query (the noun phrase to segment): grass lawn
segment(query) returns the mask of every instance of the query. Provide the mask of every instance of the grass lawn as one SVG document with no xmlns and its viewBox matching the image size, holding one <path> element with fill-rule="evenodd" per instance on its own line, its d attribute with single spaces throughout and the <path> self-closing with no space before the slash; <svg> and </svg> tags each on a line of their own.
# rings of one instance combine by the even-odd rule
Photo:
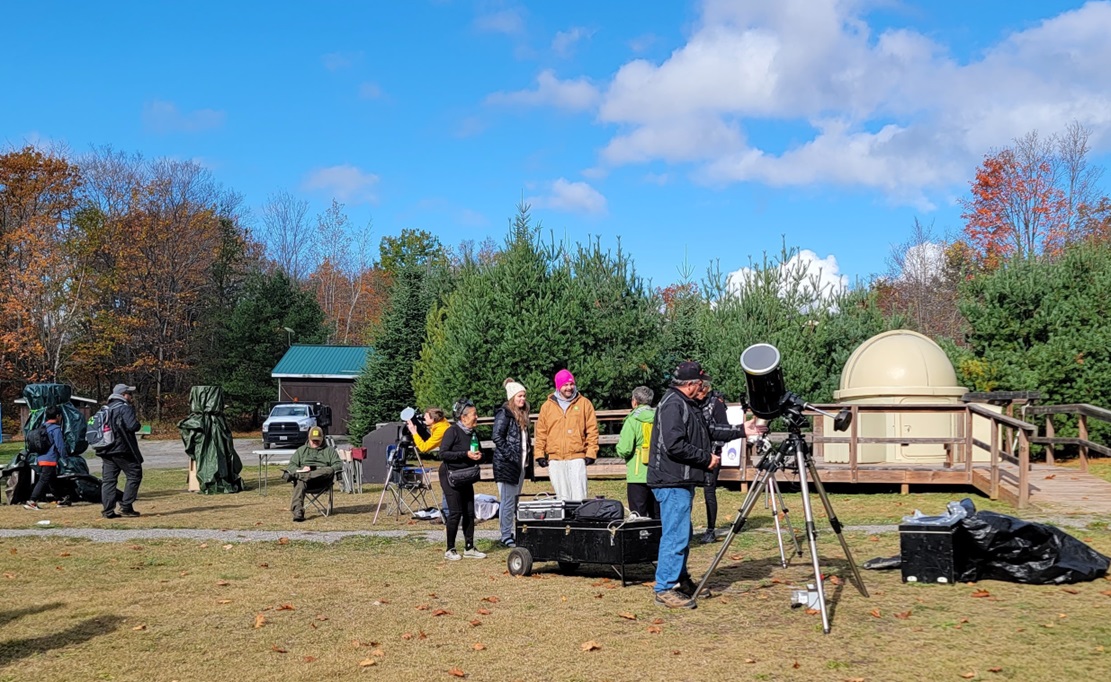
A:
<svg viewBox="0 0 1111 682">
<path fill-rule="evenodd" d="M 462 675 L 475 680 L 992 680 L 1105 679 L 1111 666 L 1111 580 L 1067 586 L 1031 586 L 997 582 L 962 585 L 903 585 L 898 571 L 862 571 L 872 598 L 863 598 L 848 581 L 848 566 L 815 497 L 823 568 L 827 574 L 834 631 L 824 636 L 819 616 L 790 608 L 790 591 L 813 578 L 804 559 L 782 570 L 768 513 L 758 504 L 745 533 L 736 539 L 710 584 L 718 594 L 692 611 L 670 612 L 651 604 L 651 566 L 636 570 L 637 583 L 623 589 L 608 567 L 584 567 L 574 575 L 561 575 L 554 564 L 540 564 L 532 577 L 510 577 L 505 566 L 506 551 L 480 541 L 489 558 L 446 563 L 440 546 L 419 533 L 397 538 L 360 537 L 329 544 L 294 541 L 238 542 L 151 540 L 105 543 L 57 537 L 0 537 L 0 578 L 6 601 L 0 609 L 0 680 L 182 680 L 351 679 L 450 680 Z M 281 483 L 273 467 L 267 497 L 252 489 L 236 495 L 206 496 L 184 493 L 184 471 L 148 471 L 142 487 L 139 519 L 103 520 L 92 504 L 33 513 L 18 507 L 0 507 L 0 528 L 27 529 L 44 517 L 63 528 L 188 528 L 305 531 L 381 529 L 435 531 L 439 526 L 390 517 L 370 526 L 379 495 L 376 486 L 361 495 L 336 495 L 336 514 L 292 525 L 287 511 L 289 486 Z M 947 502 L 971 493 L 849 494 L 837 491 L 830 496 L 840 520 L 850 527 L 895 524 L 914 509 L 938 514 Z M 898 533 L 871 529 L 845 533 L 857 561 L 899 553 Z M 1071 532 L 1104 553 L 1111 553 L 1111 531 L 1103 519 Z M 692 548 L 691 571 L 700 576 L 719 546 Z M 740 492 L 719 491 L 723 525 L 741 504 Z M 622 497 L 622 482 L 591 482 L 591 493 Z M 797 529 L 802 524 L 798 495 L 786 494 Z M 1010 507 L 975 497 L 976 506 L 1019 515 Z M 695 527 L 705 523 L 701 493 L 695 501 Z M 254 467 L 244 470 L 245 480 L 258 480 Z M 481 484 L 478 491 L 493 493 L 493 484 Z"/>
</svg>

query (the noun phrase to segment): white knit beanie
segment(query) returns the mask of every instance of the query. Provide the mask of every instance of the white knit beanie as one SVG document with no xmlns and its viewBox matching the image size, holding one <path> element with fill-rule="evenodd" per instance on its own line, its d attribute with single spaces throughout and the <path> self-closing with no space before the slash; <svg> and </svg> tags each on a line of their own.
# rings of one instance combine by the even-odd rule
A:
<svg viewBox="0 0 1111 682">
<path fill-rule="evenodd" d="M 507 401 L 512 400 L 514 396 L 521 392 L 527 392 L 525 386 L 510 378 L 503 383 L 506 391 Z"/>
</svg>

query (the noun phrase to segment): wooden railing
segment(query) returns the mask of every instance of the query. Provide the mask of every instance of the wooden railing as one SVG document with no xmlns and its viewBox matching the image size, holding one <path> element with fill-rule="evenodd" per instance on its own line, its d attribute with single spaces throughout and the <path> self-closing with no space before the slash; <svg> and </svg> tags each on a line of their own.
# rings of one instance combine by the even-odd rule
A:
<svg viewBox="0 0 1111 682">
<path fill-rule="evenodd" d="M 1053 465 L 1055 460 L 1054 446 L 1065 445 L 1078 445 L 1080 468 L 1081 472 L 1088 472 L 1088 457 L 1090 450 L 1105 456 L 1111 456 L 1111 448 L 1088 440 L 1088 417 L 1111 424 L 1111 411 L 1088 404 L 1070 404 L 1066 405 L 1032 406 L 1024 408 L 1027 415 L 1045 415 L 1045 437 L 1034 437 L 1031 442 L 1046 446 L 1046 462 Z M 1056 437 L 1053 415 L 1076 415 L 1078 423 L 1078 438 Z"/>
</svg>

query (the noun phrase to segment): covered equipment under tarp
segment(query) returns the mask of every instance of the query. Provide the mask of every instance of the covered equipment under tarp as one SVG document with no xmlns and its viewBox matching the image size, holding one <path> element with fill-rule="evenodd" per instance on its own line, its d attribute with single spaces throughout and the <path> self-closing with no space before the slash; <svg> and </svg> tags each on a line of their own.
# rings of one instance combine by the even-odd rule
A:
<svg viewBox="0 0 1111 682">
<path fill-rule="evenodd" d="M 100 502 L 100 480 L 91 474 L 86 460 L 80 455 L 89 448 L 85 438 L 87 421 L 71 402 L 72 390 L 68 385 L 50 383 L 26 385 L 22 394 L 27 403 L 29 417 L 24 427 L 24 438 L 32 430 L 42 425 L 45 419 L 44 411 L 47 407 L 56 406 L 61 409 L 63 437 L 70 452 L 68 457 L 60 458 L 55 486 L 63 497 L 95 503 Z M 7 480 L 7 496 L 9 504 L 17 504 L 27 500 L 31 492 L 30 477 L 31 470 L 35 463 L 36 456 L 22 449 L 2 471 Z"/>
<path fill-rule="evenodd" d="M 200 492 L 204 494 L 235 493 L 244 489 L 241 477 L 242 463 L 234 448 L 231 431 L 224 414 L 224 393 L 222 388 L 214 386 L 193 386 L 190 395 L 190 415 L 177 424 L 188 456 L 194 461 Z"/>
</svg>

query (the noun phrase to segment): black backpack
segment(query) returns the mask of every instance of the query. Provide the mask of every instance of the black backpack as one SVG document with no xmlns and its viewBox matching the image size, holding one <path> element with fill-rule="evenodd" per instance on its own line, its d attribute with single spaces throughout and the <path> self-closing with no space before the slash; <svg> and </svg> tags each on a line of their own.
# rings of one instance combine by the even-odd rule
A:
<svg viewBox="0 0 1111 682">
<path fill-rule="evenodd" d="M 47 427 L 45 423 L 27 433 L 26 440 L 26 449 L 29 453 L 39 455 L 45 454 L 50 450 L 51 446 L 49 435 L 47 431 Z"/>
<path fill-rule="evenodd" d="M 625 510 L 621 501 L 616 499 L 596 498 L 583 501 L 573 514 L 576 521 L 606 521 L 623 520 L 625 516 Z"/>
</svg>

